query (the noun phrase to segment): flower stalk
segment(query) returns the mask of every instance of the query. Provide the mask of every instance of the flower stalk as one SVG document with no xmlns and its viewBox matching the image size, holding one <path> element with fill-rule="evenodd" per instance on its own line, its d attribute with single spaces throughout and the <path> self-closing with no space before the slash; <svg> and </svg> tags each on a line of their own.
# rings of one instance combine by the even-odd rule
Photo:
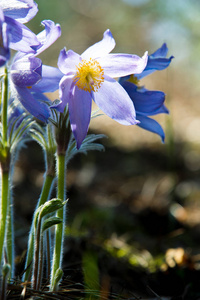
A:
<svg viewBox="0 0 200 300">
<path fill-rule="evenodd" d="M 41 234 L 41 225 L 42 219 L 41 214 L 39 214 L 37 222 L 37 226 L 36 224 L 36 220 L 34 223 L 35 223 L 34 233 L 35 231 L 35 245 L 34 258 L 33 275 L 33 282 L 32 280 L 33 289 L 36 289 L 38 285 L 38 281 L 39 259 L 40 250 L 41 240 L 42 239 Z"/>
<path fill-rule="evenodd" d="M 8 129 L 8 76 L 7 67 L 5 67 L 5 70 L 4 79 L 2 82 L 2 97 L 1 102 L 2 108 L 2 112 L 1 116 L 2 120 L 2 128 L 1 139 L 0 152 L 1 174 L 1 194 L 0 213 L 1 217 L 0 224 L 0 262 L 2 262 L 3 252 L 4 247 L 5 245 L 7 225 L 7 220 L 9 209 L 8 211 L 9 203 L 9 195 L 10 197 L 9 189 L 10 155 L 10 150 L 8 144 L 8 133 L 7 135 Z M 8 253 L 8 257 L 9 257 L 13 254 Z M 7 229 L 12 228 L 12 226 L 11 226 Z"/>
<path fill-rule="evenodd" d="M 6 225 L 8 210 L 8 206 L 9 200 L 8 202 L 9 190 L 9 173 L 7 170 L 6 173 L 2 167 L 1 168 L 2 184 L 1 203 L 1 208 L 0 215 L 1 213 L 0 230 L 0 258 L 2 262 L 3 251 L 5 243 L 6 229 Z"/>
</svg>

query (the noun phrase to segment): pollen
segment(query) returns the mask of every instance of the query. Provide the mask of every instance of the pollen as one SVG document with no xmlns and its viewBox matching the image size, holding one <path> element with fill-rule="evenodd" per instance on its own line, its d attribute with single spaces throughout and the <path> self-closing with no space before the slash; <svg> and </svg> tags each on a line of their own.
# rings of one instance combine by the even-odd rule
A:
<svg viewBox="0 0 200 300">
<path fill-rule="evenodd" d="M 82 60 L 78 65 L 76 74 L 73 80 L 78 88 L 89 92 L 93 91 L 96 92 L 100 87 L 104 81 L 104 71 L 97 60 L 90 58 L 89 62 L 86 60 Z"/>
</svg>

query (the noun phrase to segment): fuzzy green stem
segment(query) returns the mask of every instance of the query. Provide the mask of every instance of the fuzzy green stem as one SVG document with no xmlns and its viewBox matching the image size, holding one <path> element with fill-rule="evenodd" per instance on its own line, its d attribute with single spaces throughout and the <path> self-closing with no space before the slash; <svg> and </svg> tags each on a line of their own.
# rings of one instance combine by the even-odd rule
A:
<svg viewBox="0 0 200 300">
<path fill-rule="evenodd" d="M 44 253 L 43 249 L 44 241 L 44 237 L 43 233 L 40 237 L 40 246 L 39 261 L 39 265 L 38 276 L 36 289 L 39 290 L 40 290 L 40 287 L 42 283 L 43 268 L 44 260 L 43 251 Z"/>
<path fill-rule="evenodd" d="M 34 239 L 34 225 L 32 224 L 29 236 L 29 242 L 28 246 L 26 263 L 25 267 L 26 271 L 24 275 L 23 280 L 26 281 L 28 280 L 30 272 L 31 272 L 31 268 L 30 266 L 33 260 Z M 51 191 L 53 185 L 54 177 L 50 175 L 46 175 L 45 178 L 43 185 L 42 191 L 36 209 L 42 205 L 49 199 Z M 33 219 L 34 221 L 34 218 Z"/>
<path fill-rule="evenodd" d="M 55 240 L 53 258 L 51 276 L 51 280 L 50 287 L 51 285 L 51 290 L 53 290 L 57 289 L 57 284 L 59 283 L 54 282 L 55 275 L 57 270 L 62 267 L 61 266 L 62 261 L 63 243 L 64 234 L 65 222 L 65 205 L 64 207 L 58 210 L 57 213 L 57 217 L 61 218 L 64 221 L 61 223 L 56 225 L 55 232 Z M 61 153 L 57 154 L 57 181 L 58 179 L 57 188 L 57 195 L 58 199 L 65 200 L 65 194 L 66 178 L 65 159 L 65 155 Z"/>
<path fill-rule="evenodd" d="M 47 258 L 46 257 L 47 265 L 47 273 L 48 283 L 50 279 L 51 265 L 51 260 L 50 245 L 50 230 L 48 230 L 50 229 L 46 230 L 46 242 Z"/>
<path fill-rule="evenodd" d="M 46 175 L 45 178 L 42 190 L 38 204 L 37 208 L 38 207 L 42 205 L 48 200 L 49 200 L 52 187 L 53 181 L 54 181 L 54 177 L 50 175 Z"/>
<path fill-rule="evenodd" d="M 6 235 L 6 226 L 8 210 L 9 194 L 9 175 L 10 155 L 8 145 L 8 138 L 7 134 L 8 124 L 7 125 L 8 119 L 8 78 L 7 69 L 5 66 L 5 70 L 4 79 L 2 82 L 2 97 L 1 101 L 2 109 L 1 117 L 2 125 L 2 139 L 0 152 L 1 172 L 2 179 L 1 184 L 2 184 L 1 188 L 0 211 L 0 265 L 2 261 L 5 237 Z"/>
<path fill-rule="evenodd" d="M 33 279 L 32 286 L 33 284 L 33 289 L 37 289 L 38 285 L 38 276 L 40 267 L 39 264 L 40 263 L 39 260 L 40 250 L 41 240 L 43 237 L 41 235 L 41 230 L 42 218 L 40 213 L 38 217 L 37 227 L 35 229 L 35 246 L 34 257 L 33 274 Z"/>
<path fill-rule="evenodd" d="M 2 188 L 0 208 L 1 209 L 0 214 L 1 217 L 0 222 L 0 261 L 2 261 L 3 251 L 4 247 L 4 243 L 6 234 L 6 225 L 8 209 L 8 205 L 9 187 L 9 173 L 8 171 L 4 171 L 1 167 L 2 175 Z"/>
<path fill-rule="evenodd" d="M 4 82 L 3 80 L 2 89 L 2 139 L 4 148 L 5 148 L 9 145 L 7 145 L 8 139 L 7 133 L 8 123 L 8 112 L 7 114 L 8 106 L 8 76 L 7 67 L 5 67 Z"/>
</svg>

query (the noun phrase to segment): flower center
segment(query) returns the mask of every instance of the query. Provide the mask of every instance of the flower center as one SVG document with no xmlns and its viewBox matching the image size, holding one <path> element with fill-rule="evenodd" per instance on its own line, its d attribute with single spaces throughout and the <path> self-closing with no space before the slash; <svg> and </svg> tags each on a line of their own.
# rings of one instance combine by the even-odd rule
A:
<svg viewBox="0 0 200 300">
<path fill-rule="evenodd" d="M 91 57 L 89 61 L 83 60 L 78 64 L 76 74 L 73 80 L 78 88 L 89 92 L 93 91 L 96 92 L 100 87 L 104 80 L 104 71 L 98 62 L 99 61 L 97 61 L 93 59 Z"/>
</svg>

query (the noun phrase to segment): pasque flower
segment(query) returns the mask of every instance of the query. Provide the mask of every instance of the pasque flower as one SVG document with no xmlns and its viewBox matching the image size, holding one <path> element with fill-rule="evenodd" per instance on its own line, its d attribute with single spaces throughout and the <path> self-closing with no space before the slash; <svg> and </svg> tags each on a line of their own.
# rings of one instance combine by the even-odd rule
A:
<svg viewBox="0 0 200 300">
<path fill-rule="evenodd" d="M 33 0 L 1 0 L 0 3 L 0 66 L 3 66 L 10 56 L 10 48 L 18 51 L 29 52 L 35 53 L 35 51 L 32 47 L 40 44 L 35 34 L 23 24 L 31 20 L 36 14 L 38 10 L 37 5 Z"/>
<path fill-rule="evenodd" d="M 157 70 L 162 70 L 168 67 L 172 60 L 173 56 L 166 58 L 168 50 L 167 45 L 164 43 L 160 48 L 148 57 L 148 61 L 146 67 L 142 73 L 120 78 L 119 82 L 126 91 L 132 100 L 136 111 L 136 118 L 140 121 L 137 125 L 142 128 L 157 134 L 160 135 L 162 142 L 164 142 L 165 136 L 163 129 L 159 123 L 153 119 L 148 117 L 150 116 L 162 113 L 170 113 L 164 104 L 165 98 L 165 94 L 161 91 L 152 91 L 148 90 L 143 87 L 138 86 L 139 79 L 140 79 L 152 73 Z"/>
<path fill-rule="evenodd" d="M 127 93 L 117 81 L 113 79 L 114 77 L 125 76 L 133 73 L 136 74 L 143 72 L 147 62 L 147 53 L 141 58 L 135 55 L 125 54 L 109 54 L 115 46 L 115 41 L 110 30 L 104 31 L 103 39 L 99 42 L 90 47 L 80 55 L 70 50 L 66 52 L 66 49 L 61 50 L 58 60 L 58 66 L 60 70 L 64 75 L 61 80 L 59 88 L 61 103 L 55 107 L 62 113 L 66 105 L 68 105 L 71 127 L 77 143 L 77 148 L 80 148 L 82 142 L 87 134 L 89 124 L 91 115 L 92 98 L 104 113 L 118 122 L 125 125 L 132 125 L 137 123 L 135 116 L 135 110 L 132 102 Z"/>
<path fill-rule="evenodd" d="M 27 111 L 37 118 L 44 122 L 49 118 L 50 114 L 50 109 L 48 104 L 47 106 L 48 98 L 42 93 L 48 92 L 52 92 L 58 89 L 60 80 L 63 74 L 56 68 L 49 66 L 42 65 L 42 61 L 38 58 L 36 56 L 49 47 L 52 43 L 56 41 L 61 34 L 60 24 L 56 24 L 52 21 L 48 20 L 44 20 L 42 23 L 46 28 L 36 36 L 40 43 L 35 49 L 35 54 L 25 54 L 21 52 L 18 52 L 15 57 L 11 66 L 11 77 L 12 93 L 12 97 L 18 99 Z"/>
</svg>

